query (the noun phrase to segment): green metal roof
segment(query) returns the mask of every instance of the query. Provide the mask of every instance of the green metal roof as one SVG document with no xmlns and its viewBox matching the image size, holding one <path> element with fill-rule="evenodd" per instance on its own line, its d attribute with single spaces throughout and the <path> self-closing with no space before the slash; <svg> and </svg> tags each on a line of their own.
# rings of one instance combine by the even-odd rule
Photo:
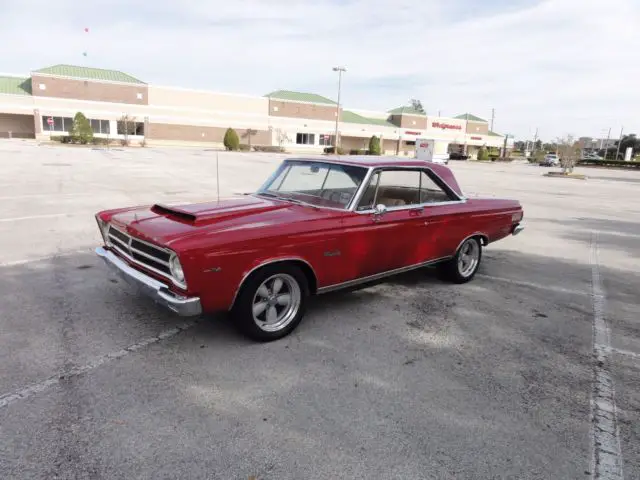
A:
<svg viewBox="0 0 640 480">
<path fill-rule="evenodd" d="M 365 117 L 350 111 L 342 111 L 342 122 L 347 123 L 351 123 L 367 125 L 372 125 L 390 127 L 397 128 L 397 126 L 391 123 L 384 119 L 379 119 L 375 118 Z"/>
<path fill-rule="evenodd" d="M 489 131 L 488 134 L 490 136 L 503 137 L 503 135 L 497 133 L 492 131 Z"/>
<path fill-rule="evenodd" d="M 91 80 L 105 81 L 138 84 L 145 84 L 142 81 L 121 71 L 70 65 L 60 64 L 33 71 L 36 73 L 59 76 Z"/>
<path fill-rule="evenodd" d="M 17 77 L 0 76 L 0 94 L 23 95 L 32 95 L 31 78 Z"/>
<path fill-rule="evenodd" d="M 392 114 L 393 115 L 411 115 L 426 116 L 426 113 L 421 112 L 412 107 L 406 106 L 402 106 L 404 107 L 399 107 L 388 111 L 388 113 Z"/>
<path fill-rule="evenodd" d="M 471 114 L 467 113 L 463 114 L 453 117 L 457 119 L 465 120 L 488 123 L 487 120 L 481 118 Z"/>
<path fill-rule="evenodd" d="M 303 102 L 323 104 L 336 105 L 336 102 L 325 97 L 316 94 L 283 90 L 279 90 L 268 94 L 264 96 L 266 97 L 281 100 L 297 102 Z"/>
</svg>

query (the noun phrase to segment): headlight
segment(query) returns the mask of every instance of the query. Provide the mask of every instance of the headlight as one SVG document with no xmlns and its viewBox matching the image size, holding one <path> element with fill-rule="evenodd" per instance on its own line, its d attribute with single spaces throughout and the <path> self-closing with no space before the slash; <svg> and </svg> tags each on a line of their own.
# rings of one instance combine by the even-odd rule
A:
<svg viewBox="0 0 640 480">
<path fill-rule="evenodd" d="M 111 242 L 110 242 L 108 234 L 110 224 L 101 219 L 100 217 L 96 216 L 96 220 L 98 224 L 100 232 L 104 242 L 106 246 L 111 246 Z"/>
<path fill-rule="evenodd" d="M 183 270 L 178 258 L 176 254 L 172 254 L 170 258 L 169 263 L 171 273 L 175 280 L 176 280 L 180 283 L 184 284 L 185 279 Z"/>
</svg>

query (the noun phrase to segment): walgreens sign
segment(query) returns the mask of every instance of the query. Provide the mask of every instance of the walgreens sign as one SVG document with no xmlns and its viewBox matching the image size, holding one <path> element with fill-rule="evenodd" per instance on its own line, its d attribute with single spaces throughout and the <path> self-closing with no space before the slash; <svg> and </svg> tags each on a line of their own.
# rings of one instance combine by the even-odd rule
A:
<svg viewBox="0 0 640 480">
<path fill-rule="evenodd" d="M 437 122 L 432 122 L 432 127 L 435 128 L 439 128 L 443 130 L 451 129 L 452 130 L 462 130 L 462 126 L 454 124 L 439 122 L 435 121 Z"/>
</svg>

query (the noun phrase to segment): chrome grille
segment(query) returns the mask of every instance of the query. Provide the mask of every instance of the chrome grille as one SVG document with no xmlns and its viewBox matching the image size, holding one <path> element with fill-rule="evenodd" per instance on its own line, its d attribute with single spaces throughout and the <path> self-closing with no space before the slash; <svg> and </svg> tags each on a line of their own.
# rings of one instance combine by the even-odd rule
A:
<svg viewBox="0 0 640 480">
<path fill-rule="evenodd" d="M 169 262 L 171 253 L 161 248 L 131 236 L 110 225 L 108 232 L 108 237 L 114 248 L 122 255 L 130 260 L 166 277 L 171 277 Z"/>
</svg>

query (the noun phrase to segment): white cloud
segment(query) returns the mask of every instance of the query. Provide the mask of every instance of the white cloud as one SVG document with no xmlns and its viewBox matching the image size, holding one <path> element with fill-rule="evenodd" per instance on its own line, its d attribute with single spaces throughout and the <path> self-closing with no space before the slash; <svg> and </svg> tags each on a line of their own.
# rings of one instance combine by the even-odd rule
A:
<svg viewBox="0 0 640 480">
<path fill-rule="evenodd" d="M 636 60 L 640 45 L 640 3 L 636 0 L 561 0 L 535 1 L 416 0 L 313 0 L 169 1 L 95 0 L 82 7 L 70 0 L 50 1 L 25 0 L 4 6 L 0 24 L 0 70 L 22 72 L 57 63 L 71 63 L 123 70 L 151 83 L 259 94 L 278 89 L 306 90 L 335 98 L 337 78 L 331 67 L 337 64 L 347 65 L 342 98 L 348 108 L 389 109 L 419 97 L 429 112 L 451 115 L 468 112 L 489 118 L 492 106 L 496 109 L 496 130 L 527 137 L 539 126 L 543 139 L 565 134 L 597 135 L 607 127 L 640 132 L 638 112 L 640 105 L 640 64 Z"/>
</svg>

